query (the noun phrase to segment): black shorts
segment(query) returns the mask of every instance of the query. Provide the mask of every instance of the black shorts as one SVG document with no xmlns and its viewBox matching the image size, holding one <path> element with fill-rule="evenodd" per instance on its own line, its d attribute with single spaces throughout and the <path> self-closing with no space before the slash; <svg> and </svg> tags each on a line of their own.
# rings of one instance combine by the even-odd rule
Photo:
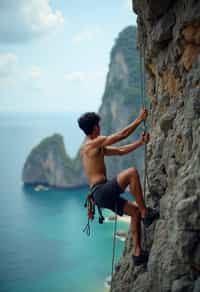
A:
<svg viewBox="0 0 200 292">
<path fill-rule="evenodd" d="M 95 184 L 91 189 L 96 188 L 96 189 L 93 194 L 95 204 L 99 206 L 101 208 L 107 208 L 113 211 L 119 215 L 122 216 L 125 203 L 128 201 L 120 196 L 120 194 L 124 192 L 124 191 L 119 185 L 115 176 L 112 180 L 107 180 L 107 181 Z"/>
</svg>

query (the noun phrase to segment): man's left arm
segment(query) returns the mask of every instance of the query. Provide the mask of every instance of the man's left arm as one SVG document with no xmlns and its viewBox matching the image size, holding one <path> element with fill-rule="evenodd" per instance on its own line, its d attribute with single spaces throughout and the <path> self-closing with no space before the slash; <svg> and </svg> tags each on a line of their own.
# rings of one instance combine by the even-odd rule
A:
<svg viewBox="0 0 200 292">
<path fill-rule="evenodd" d="M 136 142 L 122 146 L 116 147 L 112 147 L 110 146 L 104 147 L 104 155 L 109 156 L 115 155 L 119 155 L 119 156 L 127 154 L 133 151 L 142 145 L 146 143 L 148 143 L 149 139 L 149 134 L 147 133 L 145 134 L 143 134 L 140 139 L 139 138 Z"/>
</svg>

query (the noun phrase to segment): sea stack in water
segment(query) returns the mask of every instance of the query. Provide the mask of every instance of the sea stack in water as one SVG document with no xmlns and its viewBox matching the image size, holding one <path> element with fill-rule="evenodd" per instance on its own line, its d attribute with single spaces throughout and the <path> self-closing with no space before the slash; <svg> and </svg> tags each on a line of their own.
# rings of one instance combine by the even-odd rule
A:
<svg viewBox="0 0 200 292">
<path fill-rule="evenodd" d="M 25 185 L 30 185 L 43 184 L 60 188 L 77 187 L 85 184 L 85 180 L 80 175 L 80 167 L 77 159 L 72 159 L 66 154 L 63 138 L 60 134 L 55 134 L 42 140 L 37 146 L 33 148 L 26 161 L 23 168 L 22 179 Z"/>
</svg>

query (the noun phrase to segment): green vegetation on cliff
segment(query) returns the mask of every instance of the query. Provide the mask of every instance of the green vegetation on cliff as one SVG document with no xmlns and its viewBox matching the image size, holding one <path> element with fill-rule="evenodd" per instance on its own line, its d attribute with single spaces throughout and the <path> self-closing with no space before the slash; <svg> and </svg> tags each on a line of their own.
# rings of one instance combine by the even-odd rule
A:
<svg viewBox="0 0 200 292">
<path fill-rule="evenodd" d="M 110 58 L 110 68 L 112 65 L 112 63 L 116 56 L 120 51 L 123 56 L 126 66 L 127 64 L 128 72 L 126 86 L 122 80 L 116 78 L 113 83 L 109 88 L 110 92 L 105 91 L 104 96 L 111 95 L 117 91 L 123 90 L 123 102 L 127 103 L 132 105 L 134 100 L 134 106 L 139 109 L 140 103 L 139 97 L 140 93 L 139 62 L 139 52 L 138 54 L 136 39 L 137 41 L 137 32 L 136 27 L 130 26 L 119 33 L 118 37 L 115 41 L 115 45 L 113 47 L 111 51 Z"/>
<path fill-rule="evenodd" d="M 102 132 L 106 135 L 108 135 L 119 130 L 126 126 L 136 118 L 141 107 L 140 88 L 140 81 L 139 54 L 137 48 L 136 41 L 137 35 L 135 26 L 129 26 L 120 32 L 111 51 L 109 69 L 107 76 L 105 90 L 102 99 L 102 104 L 99 111 L 102 118 L 101 124 L 102 126 Z M 134 152 L 122 157 L 111 157 L 107 159 L 108 171 L 111 177 L 123 169 L 134 165 L 140 169 L 142 169 L 142 160 L 140 159 L 142 156 L 142 149 L 137 149 L 137 160 Z M 138 138 L 141 129 L 138 128 L 133 136 L 132 135 L 119 145 L 131 143 Z"/>
<path fill-rule="evenodd" d="M 129 84 L 135 83 L 139 85 L 140 82 L 139 77 L 139 54 L 137 48 L 136 50 L 137 44 L 137 31 L 136 27 L 130 26 L 126 27 L 122 32 L 120 32 L 114 46 L 111 51 L 110 60 L 113 60 L 117 52 L 120 51 L 123 53 L 125 60 L 126 64 L 128 64 L 129 70 Z"/>
</svg>

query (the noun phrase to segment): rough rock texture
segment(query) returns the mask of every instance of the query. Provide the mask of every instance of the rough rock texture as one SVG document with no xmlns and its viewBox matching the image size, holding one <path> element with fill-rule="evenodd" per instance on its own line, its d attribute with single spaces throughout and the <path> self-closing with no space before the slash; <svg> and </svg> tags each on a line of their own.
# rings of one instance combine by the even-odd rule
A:
<svg viewBox="0 0 200 292">
<path fill-rule="evenodd" d="M 147 245 L 150 255 L 147 267 L 134 267 L 131 261 L 131 250 L 132 244 L 130 234 L 126 242 L 123 256 L 116 267 L 116 272 L 114 276 L 114 292 L 193 292 L 200 292 L 200 145 L 200 29 L 200 1 L 187 1 L 133 0 L 133 7 L 138 16 L 139 46 L 144 55 L 148 81 L 148 96 L 150 100 L 150 123 L 151 140 L 148 146 L 148 165 L 149 187 L 147 198 L 148 205 L 160 207 L 160 219 L 147 230 Z"/>
<path fill-rule="evenodd" d="M 48 137 L 43 140 L 35 147 L 33 149 L 27 158 L 23 170 L 22 179 L 25 184 L 43 184 L 56 187 L 62 188 L 79 186 L 85 184 L 85 180 L 80 175 L 78 161 L 70 159 L 66 153 L 64 144 L 62 136 L 58 134 L 55 134 L 50 137 Z"/>
</svg>

